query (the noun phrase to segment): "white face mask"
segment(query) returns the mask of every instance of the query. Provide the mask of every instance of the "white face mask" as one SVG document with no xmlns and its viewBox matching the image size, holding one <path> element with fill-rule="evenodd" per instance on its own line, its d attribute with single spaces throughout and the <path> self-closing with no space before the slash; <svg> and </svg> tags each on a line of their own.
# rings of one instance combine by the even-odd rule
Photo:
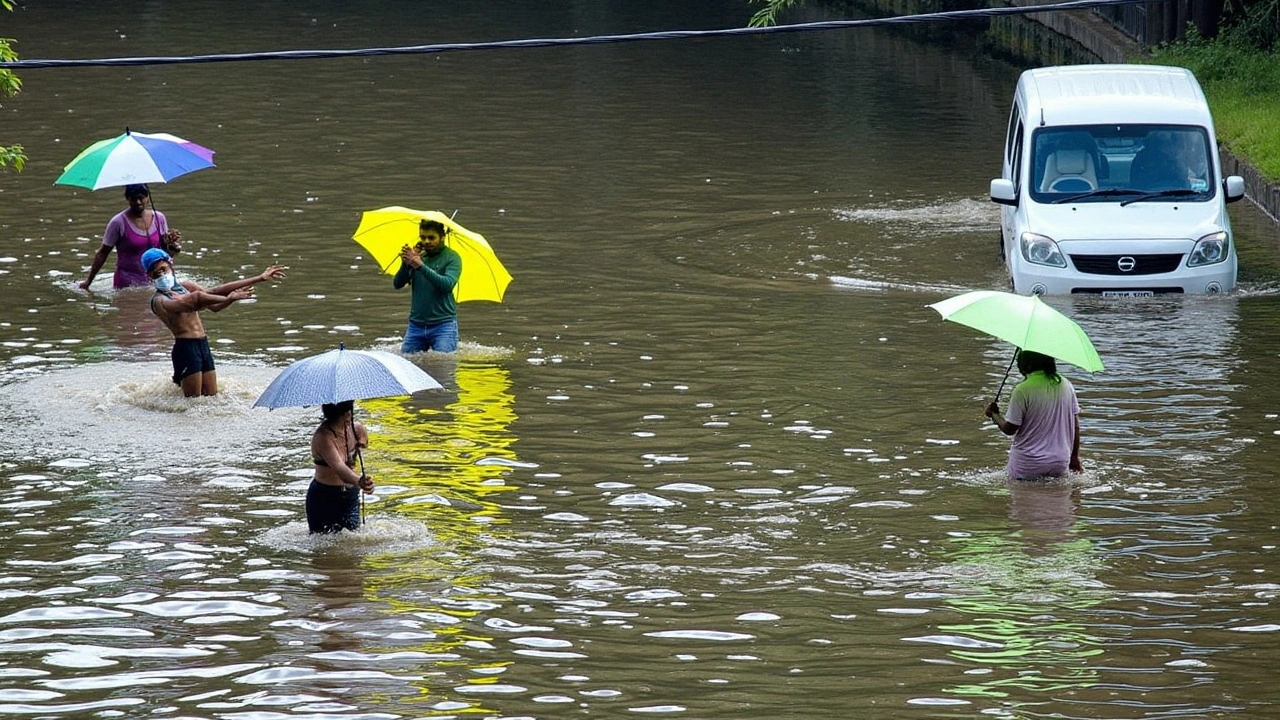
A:
<svg viewBox="0 0 1280 720">
<path fill-rule="evenodd" d="M 156 289 L 162 292 L 168 292 L 174 289 L 176 282 L 174 274 L 170 272 L 166 272 L 154 279 L 153 283 Z"/>
</svg>

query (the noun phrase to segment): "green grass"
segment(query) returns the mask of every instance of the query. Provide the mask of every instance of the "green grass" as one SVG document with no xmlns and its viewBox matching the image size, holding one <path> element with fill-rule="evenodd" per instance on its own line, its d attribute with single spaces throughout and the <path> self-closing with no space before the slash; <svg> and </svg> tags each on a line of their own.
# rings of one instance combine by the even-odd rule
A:
<svg viewBox="0 0 1280 720">
<path fill-rule="evenodd" d="M 1235 154 L 1246 159 L 1272 182 L 1280 182 L 1280 54 L 1251 49 L 1227 40 L 1210 42 L 1193 40 L 1153 51 L 1153 60 L 1160 64 L 1181 66 L 1190 69 L 1201 83 L 1212 111 L 1219 141 Z"/>
</svg>

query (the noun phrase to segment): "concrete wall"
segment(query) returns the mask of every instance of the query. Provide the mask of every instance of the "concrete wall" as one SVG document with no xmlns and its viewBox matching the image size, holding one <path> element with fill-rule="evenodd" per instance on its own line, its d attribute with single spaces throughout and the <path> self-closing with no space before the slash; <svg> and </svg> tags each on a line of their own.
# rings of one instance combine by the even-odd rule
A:
<svg viewBox="0 0 1280 720">
<path fill-rule="evenodd" d="M 1079 43 L 1085 50 L 1105 63 L 1126 63 L 1143 52 L 1141 47 L 1109 23 L 1086 10 L 1069 12 L 1059 12 L 1029 15 L 1025 17 Z M 1057 0 L 1011 0 L 1010 5 L 1020 7 L 1052 4 Z"/>
</svg>

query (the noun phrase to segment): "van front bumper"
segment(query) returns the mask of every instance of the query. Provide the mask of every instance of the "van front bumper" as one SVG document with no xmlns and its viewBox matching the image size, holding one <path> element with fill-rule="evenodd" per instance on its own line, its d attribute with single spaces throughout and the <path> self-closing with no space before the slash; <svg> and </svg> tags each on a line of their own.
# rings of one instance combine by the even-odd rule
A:
<svg viewBox="0 0 1280 720">
<path fill-rule="evenodd" d="M 1234 253 L 1221 263 L 1199 267 L 1186 267 L 1186 254 L 1174 255 L 1172 259 L 1166 254 L 1118 254 L 1070 253 L 1066 254 L 1069 266 L 1065 268 L 1046 267 L 1023 262 L 1014 267 L 1012 271 L 1015 293 L 1061 295 L 1082 293 L 1093 294 L 1139 294 L 1156 293 L 1214 294 L 1232 291 L 1236 287 L 1237 265 Z"/>
</svg>

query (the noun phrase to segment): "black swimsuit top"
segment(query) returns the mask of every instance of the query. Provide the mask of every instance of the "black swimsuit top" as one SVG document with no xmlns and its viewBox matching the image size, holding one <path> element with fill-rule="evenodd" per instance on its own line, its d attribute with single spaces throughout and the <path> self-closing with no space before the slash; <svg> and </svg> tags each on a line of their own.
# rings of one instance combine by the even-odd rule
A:
<svg viewBox="0 0 1280 720">
<path fill-rule="evenodd" d="M 344 450 L 348 452 L 346 460 L 346 464 L 348 468 L 354 469 L 356 464 L 356 458 L 359 452 L 359 445 L 358 438 L 355 449 L 350 449 L 346 447 L 346 436 L 344 428 L 343 439 Z M 325 467 L 330 467 L 323 458 L 313 455 L 313 462 L 316 466 Z M 330 432 L 336 440 L 338 436 L 336 432 L 329 428 Z"/>
<path fill-rule="evenodd" d="M 322 467 L 330 467 L 324 459 L 313 455 L 313 461 L 314 465 Z M 354 469 L 356 464 L 355 458 L 356 454 L 354 451 L 347 459 L 346 464 L 349 468 Z"/>
</svg>

